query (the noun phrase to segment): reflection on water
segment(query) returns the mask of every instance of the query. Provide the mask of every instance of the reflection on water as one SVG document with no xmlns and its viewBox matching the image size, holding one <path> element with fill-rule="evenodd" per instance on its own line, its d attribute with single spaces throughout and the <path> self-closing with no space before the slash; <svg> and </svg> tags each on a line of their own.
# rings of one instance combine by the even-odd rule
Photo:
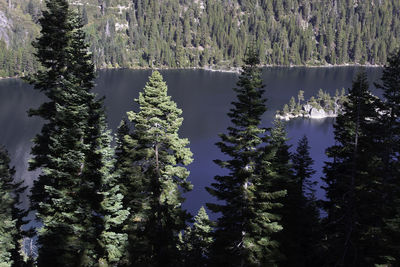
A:
<svg viewBox="0 0 400 267">
<path fill-rule="evenodd" d="M 181 136 L 189 138 L 191 150 L 194 154 L 194 161 L 189 167 L 191 172 L 190 179 L 194 185 L 194 190 L 187 194 L 187 200 L 185 205 L 192 213 L 196 213 L 200 206 L 206 202 L 214 201 L 203 188 L 211 183 L 215 174 L 221 174 L 223 171 L 211 161 L 223 157 L 214 144 L 219 141 L 218 134 L 225 131 L 230 122 L 226 114 L 231 107 L 230 103 L 234 100 L 234 93 L 232 89 L 235 85 L 237 78 L 237 74 L 228 73 L 210 72 L 199 70 L 169 70 L 161 71 L 169 87 L 169 93 L 183 111 L 184 121 L 181 131 Z M 28 118 L 26 111 L 30 108 L 38 107 L 46 99 L 43 95 L 17 79 L 0 80 L 0 143 L 5 144 L 11 154 L 12 164 L 16 166 L 17 177 L 24 180 L 29 186 L 38 174 L 27 171 L 31 140 L 41 129 L 42 121 L 38 118 Z M 266 93 L 268 110 L 263 118 L 262 127 L 270 127 L 276 110 L 281 109 L 284 104 L 288 102 L 291 96 L 297 96 L 299 89 L 305 90 L 305 99 L 317 94 L 320 88 L 332 93 L 338 88 L 350 88 L 353 76 L 359 69 L 355 67 L 325 68 L 309 68 L 267 68 L 263 70 L 263 78 L 266 85 Z M 101 96 L 107 96 L 105 101 L 110 128 L 115 130 L 127 110 L 138 110 L 133 101 L 144 86 L 151 71 L 147 70 L 134 71 L 130 70 L 106 70 L 100 71 L 95 91 Z M 320 180 L 323 162 L 327 160 L 324 152 L 326 147 L 333 143 L 332 123 L 333 118 L 323 120 L 297 119 L 288 122 L 288 134 L 291 139 L 289 144 L 296 145 L 298 140 L 305 134 L 310 138 L 311 154 L 315 161 L 315 167 L 318 171 L 313 179 Z M 366 68 L 371 83 L 377 81 L 381 73 L 381 68 Z M 318 196 L 323 198 L 323 192 L 319 189 Z"/>
</svg>

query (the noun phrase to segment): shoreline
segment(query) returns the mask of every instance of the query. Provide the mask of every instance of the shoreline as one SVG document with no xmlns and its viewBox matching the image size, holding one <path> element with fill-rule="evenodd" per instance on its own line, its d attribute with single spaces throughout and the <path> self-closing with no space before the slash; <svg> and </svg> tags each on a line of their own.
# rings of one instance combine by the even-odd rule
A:
<svg viewBox="0 0 400 267">
<path fill-rule="evenodd" d="M 335 118 L 339 115 L 337 114 L 335 114 L 331 115 L 327 114 L 324 116 L 314 116 L 307 114 L 300 114 L 296 115 L 288 114 L 283 115 L 277 114 L 276 113 L 275 118 L 279 120 L 290 121 L 290 120 L 298 118 L 305 119 L 305 118 L 315 120 L 321 120 L 329 118 Z"/>
<path fill-rule="evenodd" d="M 122 69 L 133 70 L 153 70 L 151 69 L 158 70 L 202 70 L 212 72 L 231 73 L 236 74 L 240 74 L 241 67 L 230 67 L 229 69 L 216 67 L 217 66 L 193 67 L 182 68 L 160 67 L 151 68 L 147 67 L 140 67 L 137 66 L 133 67 L 107 67 L 97 68 L 97 70 L 118 70 Z M 355 64 L 347 64 L 333 65 L 329 64 L 321 65 L 288 65 L 290 66 L 284 65 L 260 65 L 261 68 L 276 68 L 274 67 L 283 68 L 298 68 L 302 67 L 307 68 L 332 68 L 339 67 L 337 68 L 346 67 L 354 67 L 377 68 L 383 68 L 384 65 L 371 64 L 367 64 L 363 65 L 354 63 Z M 0 77 L 0 80 L 20 78 L 25 76 L 16 75 L 11 77 Z"/>
</svg>

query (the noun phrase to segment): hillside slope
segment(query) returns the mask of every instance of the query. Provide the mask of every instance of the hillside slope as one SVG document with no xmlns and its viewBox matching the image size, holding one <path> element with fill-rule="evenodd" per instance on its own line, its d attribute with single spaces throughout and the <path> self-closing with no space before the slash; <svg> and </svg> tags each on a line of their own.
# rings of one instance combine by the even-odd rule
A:
<svg viewBox="0 0 400 267">
<path fill-rule="evenodd" d="M 358 63 L 363 64 L 384 64 L 387 56 L 400 42 L 400 1 L 396 0 L 334 0 L 330 1 L 308 0 L 160 0 L 71 0 L 71 5 L 75 6 L 82 15 L 95 63 L 97 67 L 170 67 L 175 68 L 215 66 L 223 67 L 240 65 L 247 43 L 254 41 L 260 50 L 262 64 L 272 65 L 314 65 Z M 36 69 L 30 43 L 40 30 L 37 21 L 44 3 L 39 0 L 0 0 L 0 76 L 11 76 Z"/>
</svg>

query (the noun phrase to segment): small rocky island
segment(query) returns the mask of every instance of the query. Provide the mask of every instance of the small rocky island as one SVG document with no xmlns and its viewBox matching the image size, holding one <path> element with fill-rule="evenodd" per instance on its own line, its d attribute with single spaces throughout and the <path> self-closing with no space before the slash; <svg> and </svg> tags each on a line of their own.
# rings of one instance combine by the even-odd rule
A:
<svg viewBox="0 0 400 267">
<path fill-rule="evenodd" d="M 277 119 L 288 120 L 299 117 L 309 118 L 316 119 L 321 119 L 331 117 L 335 117 L 343 111 L 343 105 L 347 100 L 345 89 L 343 88 L 340 93 L 337 88 L 335 95 L 333 96 L 326 92 L 320 89 L 316 97 L 312 96 L 309 100 L 305 101 L 304 96 L 304 91 L 300 90 L 297 97 L 297 102 L 293 96 L 288 103 L 283 106 L 283 110 L 277 111 L 276 116 Z"/>
</svg>

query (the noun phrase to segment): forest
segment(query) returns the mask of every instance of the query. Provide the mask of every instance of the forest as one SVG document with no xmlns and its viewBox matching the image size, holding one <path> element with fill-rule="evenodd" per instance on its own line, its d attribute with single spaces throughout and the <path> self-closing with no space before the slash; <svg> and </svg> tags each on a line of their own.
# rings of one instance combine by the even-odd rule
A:
<svg viewBox="0 0 400 267">
<path fill-rule="evenodd" d="M 232 0 L 228 1 L 210 0 L 120 0 L 116 1 L 104 0 L 78 0 L 70 2 L 78 11 L 83 18 L 84 30 L 89 47 L 93 55 L 93 62 L 96 68 L 203 68 L 226 69 L 241 67 L 247 45 L 255 41 L 262 65 L 284 66 L 301 65 L 313 66 L 354 64 L 385 65 L 388 54 L 400 43 L 400 3 L 396 0 L 337 0 L 331 1 L 309 0 Z M 39 19 L 45 6 L 42 0 L 0 0 L 0 77 L 19 76 L 37 71 L 40 65 L 34 58 L 34 49 L 30 44 L 39 34 L 40 26 Z"/>
<path fill-rule="evenodd" d="M 264 94 L 264 82 L 261 77 L 262 50 L 256 42 L 250 43 L 244 52 L 241 71 L 234 89 L 236 98 L 227 114 L 232 123 L 216 144 L 224 156 L 213 161 L 228 173 L 224 176 L 216 175 L 207 190 L 217 201 L 199 209 L 195 217 L 182 208 L 183 193 L 192 190 L 187 167 L 194 159 L 188 139 L 181 138 L 178 132 L 183 122 L 182 111 L 169 95 L 166 82 L 158 71 L 154 70 L 136 101 L 139 111 L 127 111 L 118 128 L 115 140 L 107 125 L 104 100 L 92 92 L 96 69 L 81 17 L 65 0 L 46 0 L 46 8 L 38 22 L 41 26 L 39 37 L 33 44 L 39 68 L 23 79 L 48 98 L 39 108 L 29 110 L 28 115 L 42 118 L 45 122 L 40 133 L 34 138 L 29 169 L 41 171 L 30 191 L 30 208 L 21 209 L 19 198 L 29 190 L 16 180 L 5 144 L 0 150 L 0 266 L 72 266 L 163 266 L 168 267 L 191 266 L 292 266 L 301 267 L 324 266 L 400 266 L 400 49 L 395 49 L 388 55 L 382 76 L 375 86 L 382 91 L 382 99 L 372 96 L 364 71 L 357 74 L 334 124 L 335 144 L 326 150 L 329 160 L 323 168 L 326 200 L 316 199 L 316 184 L 310 179 L 315 172 L 306 135 L 300 139 L 294 153 L 290 153 L 284 121 L 276 120 L 271 128 L 261 126 L 261 118 L 268 106 Z M 25 250 L 21 241 L 25 236 L 36 240 L 37 251 Z M 26 229 L 28 213 L 35 214 L 36 226 Z M 207 211 L 220 214 L 217 220 L 211 221 Z M 322 91 L 321 98 L 327 97 Z"/>
</svg>

